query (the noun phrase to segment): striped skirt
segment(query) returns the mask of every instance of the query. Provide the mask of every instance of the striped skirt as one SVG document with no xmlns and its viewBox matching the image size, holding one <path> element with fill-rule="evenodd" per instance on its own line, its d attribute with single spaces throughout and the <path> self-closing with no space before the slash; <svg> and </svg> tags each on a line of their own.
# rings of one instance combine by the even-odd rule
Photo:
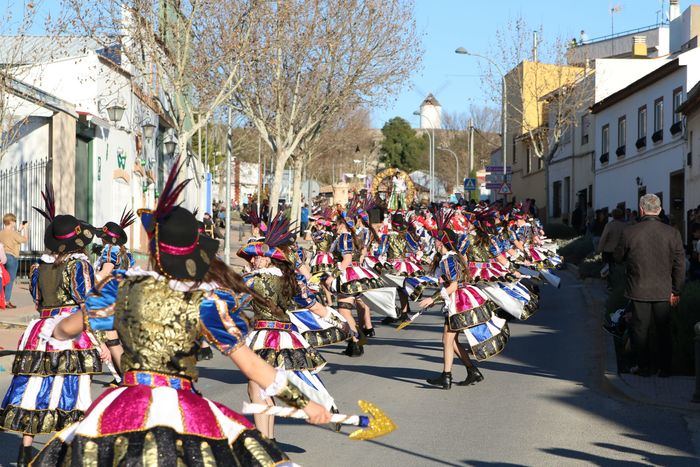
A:
<svg viewBox="0 0 700 467">
<path fill-rule="evenodd" d="M 92 401 L 90 390 L 90 374 L 98 374 L 102 372 L 102 366 L 93 336 L 84 332 L 72 341 L 57 341 L 50 337 L 60 317 L 69 316 L 76 310 L 71 307 L 42 310 L 44 318 L 31 321 L 20 339 L 17 352 L 12 367 L 13 378 L 0 407 L 0 429 L 27 434 L 49 433 L 60 430 L 81 418 Z"/>
<path fill-rule="evenodd" d="M 106 390 L 89 408 L 83 420 L 63 430 L 47 443 L 31 465 L 41 466 L 74 465 L 234 465 L 266 466 L 271 465 L 294 465 L 275 443 L 261 435 L 246 418 L 225 406 L 207 399 L 196 393 L 187 379 L 143 371 L 125 373 L 125 386 Z"/>
</svg>

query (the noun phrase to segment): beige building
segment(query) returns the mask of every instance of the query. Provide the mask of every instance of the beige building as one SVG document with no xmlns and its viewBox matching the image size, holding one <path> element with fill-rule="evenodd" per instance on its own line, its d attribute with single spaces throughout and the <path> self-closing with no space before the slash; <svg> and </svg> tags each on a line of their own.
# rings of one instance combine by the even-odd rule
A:
<svg viewBox="0 0 700 467">
<path fill-rule="evenodd" d="M 556 89 L 571 83 L 579 77 L 583 70 L 578 67 L 523 61 L 506 75 L 507 93 L 507 119 L 508 127 L 506 135 L 509 146 L 507 150 L 508 165 L 512 166 L 512 195 L 518 200 L 534 198 L 543 217 L 546 212 L 546 181 L 543 156 L 548 152 L 548 117 L 544 97 Z"/>
</svg>

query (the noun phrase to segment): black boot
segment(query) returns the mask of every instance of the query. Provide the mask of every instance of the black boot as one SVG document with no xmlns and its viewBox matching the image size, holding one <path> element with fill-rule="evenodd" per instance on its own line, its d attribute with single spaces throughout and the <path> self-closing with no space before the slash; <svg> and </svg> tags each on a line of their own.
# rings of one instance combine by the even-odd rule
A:
<svg viewBox="0 0 700 467">
<path fill-rule="evenodd" d="M 375 337 L 375 331 L 373 327 L 371 328 L 361 330 L 366 337 Z"/>
<path fill-rule="evenodd" d="M 436 386 L 440 386 L 444 389 L 450 389 L 452 384 L 452 372 L 442 372 L 440 376 L 436 378 L 425 380 L 430 384 Z"/>
<path fill-rule="evenodd" d="M 32 455 L 32 446 L 25 446 L 21 445 L 20 448 L 17 463 L 17 467 L 27 467 L 31 461 L 33 456 Z"/>
<path fill-rule="evenodd" d="M 364 351 L 362 346 L 357 342 L 350 340 L 346 349 L 344 352 L 346 356 L 353 357 L 358 357 L 363 355 Z"/>
<path fill-rule="evenodd" d="M 466 386 L 474 384 L 479 382 L 483 380 L 484 378 L 477 367 L 467 367 L 467 378 L 463 381 L 456 383 L 457 385 L 462 386 Z"/>
</svg>

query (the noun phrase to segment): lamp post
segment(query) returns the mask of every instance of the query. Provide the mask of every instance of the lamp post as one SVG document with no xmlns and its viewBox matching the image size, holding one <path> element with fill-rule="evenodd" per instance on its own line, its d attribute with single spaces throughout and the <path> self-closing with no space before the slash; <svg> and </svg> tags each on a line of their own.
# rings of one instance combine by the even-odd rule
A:
<svg viewBox="0 0 700 467">
<path fill-rule="evenodd" d="M 501 124 L 502 140 L 503 170 L 503 181 L 506 182 L 507 166 L 507 117 L 506 113 L 507 109 L 507 93 L 506 74 L 498 63 L 487 57 L 479 54 L 467 51 L 464 47 L 458 47 L 455 51 L 457 54 L 473 56 L 485 60 L 495 67 L 501 75 L 502 95 L 502 120 Z M 504 194 L 504 201 L 506 197 Z"/>
<path fill-rule="evenodd" d="M 448 153 L 452 154 L 455 159 L 456 163 L 456 186 L 460 186 L 460 176 L 459 161 L 458 157 L 456 153 L 450 149 L 440 146 L 442 147 L 438 147 L 438 150 L 441 150 Z"/>
<path fill-rule="evenodd" d="M 428 133 L 429 139 L 429 187 L 430 201 L 433 202 L 435 197 L 434 178 L 435 175 L 434 170 L 435 169 L 434 164 L 435 138 L 434 129 L 435 127 L 432 121 L 429 117 L 425 116 L 426 119 L 430 125 L 430 133 Z M 425 117 L 418 111 L 414 111 L 413 114 L 422 118 Z"/>
<path fill-rule="evenodd" d="M 233 140 L 232 125 L 232 109 L 230 105 L 228 108 L 228 124 L 226 146 L 227 144 L 226 165 L 226 181 L 225 194 L 226 198 L 225 213 L 225 245 L 224 249 L 225 263 L 230 266 L 230 260 L 231 214 L 231 196 L 230 192 L 231 176 L 232 144 Z"/>
</svg>

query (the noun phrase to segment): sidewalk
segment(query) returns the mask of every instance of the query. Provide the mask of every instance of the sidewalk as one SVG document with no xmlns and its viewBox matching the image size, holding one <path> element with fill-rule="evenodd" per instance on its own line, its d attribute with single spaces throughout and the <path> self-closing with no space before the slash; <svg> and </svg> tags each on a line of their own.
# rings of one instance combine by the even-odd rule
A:
<svg viewBox="0 0 700 467">
<path fill-rule="evenodd" d="M 655 376 L 645 377 L 629 374 L 618 374 L 614 345 L 612 337 L 607 337 L 605 341 L 604 364 L 604 372 L 603 376 L 610 385 L 629 399 L 642 403 L 657 406 L 682 410 L 686 412 L 694 412 L 700 414 L 700 404 L 691 402 L 695 387 L 695 378 L 690 376 L 673 376 L 666 378 L 659 378 Z M 608 292 L 602 280 L 586 279 L 583 283 L 583 290 L 588 304 L 592 309 L 600 311 L 602 317 Z M 577 268 L 570 266 L 573 272 L 578 273 Z M 600 332 L 604 332 L 601 327 Z"/>
</svg>

